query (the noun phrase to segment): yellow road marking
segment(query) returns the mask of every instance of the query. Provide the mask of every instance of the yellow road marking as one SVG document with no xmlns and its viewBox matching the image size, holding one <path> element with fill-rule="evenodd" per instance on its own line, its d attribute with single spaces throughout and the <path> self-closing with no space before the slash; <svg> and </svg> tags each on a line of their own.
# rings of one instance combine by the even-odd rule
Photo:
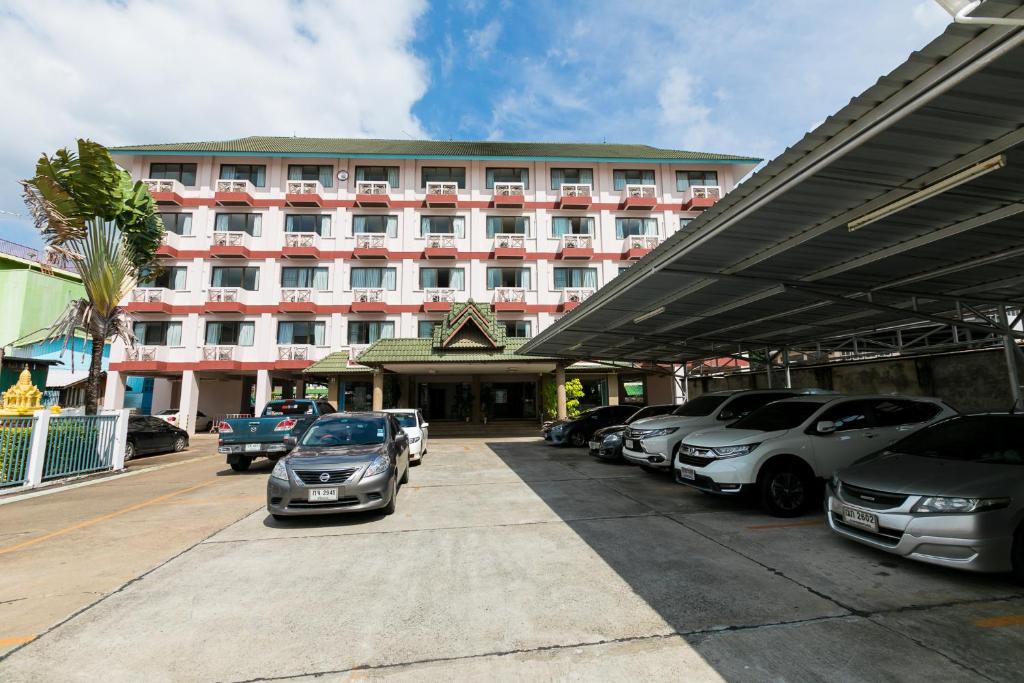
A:
<svg viewBox="0 0 1024 683">
<path fill-rule="evenodd" d="M 216 482 L 210 481 L 201 484 L 171 492 L 113 512 L 86 520 L 81 522 L 17 544 L 0 549 L 0 556 L 66 534 L 133 511 L 154 505 L 173 497 L 211 485 Z"/>
<path fill-rule="evenodd" d="M 18 645 L 30 642 L 37 636 L 31 635 L 29 636 L 20 636 L 4 638 L 0 638 L 0 646 L 11 645 Z"/>
<path fill-rule="evenodd" d="M 824 523 L 819 520 L 809 520 L 811 521 L 806 521 L 786 523 L 774 523 L 770 524 L 754 525 L 747 527 L 750 530 L 762 530 L 788 528 L 793 528 L 818 526 Z"/>
<path fill-rule="evenodd" d="M 1024 615 L 1008 615 L 1004 616 L 992 617 L 978 619 L 974 621 L 975 626 L 982 628 L 996 628 L 1015 625 L 1024 625 Z"/>
</svg>

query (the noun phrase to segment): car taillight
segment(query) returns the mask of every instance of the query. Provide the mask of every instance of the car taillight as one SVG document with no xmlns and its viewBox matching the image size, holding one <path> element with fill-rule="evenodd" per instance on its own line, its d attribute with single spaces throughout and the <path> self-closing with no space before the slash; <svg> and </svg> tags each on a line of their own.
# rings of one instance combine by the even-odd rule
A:
<svg viewBox="0 0 1024 683">
<path fill-rule="evenodd" d="M 290 431 L 296 426 L 297 422 L 294 418 L 286 418 L 278 423 L 275 427 L 274 431 Z"/>
<path fill-rule="evenodd" d="M 220 421 L 218 425 L 218 432 L 223 433 L 232 433 L 233 430 L 230 424 L 225 421 Z"/>
<path fill-rule="evenodd" d="M 168 422 L 172 422 L 170 423 L 176 422 L 176 416 L 170 416 L 166 418 Z"/>
</svg>

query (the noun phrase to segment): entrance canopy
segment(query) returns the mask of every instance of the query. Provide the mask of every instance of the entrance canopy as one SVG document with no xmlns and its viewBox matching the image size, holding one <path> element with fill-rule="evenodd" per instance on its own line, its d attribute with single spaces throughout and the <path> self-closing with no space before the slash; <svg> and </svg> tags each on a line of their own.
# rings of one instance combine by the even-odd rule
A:
<svg viewBox="0 0 1024 683">
<path fill-rule="evenodd" d="M 836 349 L 845 339 L 860 338 L 896 349 L 903 331 L 945 327 L 954 340 L 1024 336 L 1018 323 L 1024 296 L 1024 32 L 1019 28 L 952 25 L 943 34 L 810 133 L 700 217 L 523 347 L 520 353 L 575 358 L 679 362 L 820 344 Z M 1024 17 L 1020 4 L 991 0 L 985 4 L 986 15 Z"/>
</svg>

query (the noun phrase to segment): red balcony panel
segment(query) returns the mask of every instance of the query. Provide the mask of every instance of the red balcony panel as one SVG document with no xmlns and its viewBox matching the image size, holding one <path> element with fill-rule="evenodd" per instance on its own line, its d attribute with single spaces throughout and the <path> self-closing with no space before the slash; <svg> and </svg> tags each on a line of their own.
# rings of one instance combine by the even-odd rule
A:
<svg viewBox="0 0 1024 683">
<path fill-rule="evenodd" d="M 314 302 L 308 301 L 304 302 L 296 301 L 283 301 L 278 303 L 278 311 L 282 313 L 291 313 L 296 312 L 307 313 L 313 313 L 317 312 L 317 306 Z"/>
<path fill-rule="evenodd" d="M 244 313 L 246 308 L 245 304 L 238 302 L 206 302 L 204 309 L 207 312 L 225 312 Z"/>
<path fill-rule="evenodd" d="M 370 208 L 388 208 L 392 205 L 389 195 L 379 194 L 356 194 L 355 201 L 356 206 Z"/>
<path fill-rule="evenodd" d="M 136 312 L 141 313 L 161 313 L 170 314 L 172 311 L 170 304 L 163 302 L 128 302 L 125 306 L 125 311 L 132 313 Z"/>
<path fill-rule="evenodd" d="M 217 258 L 251 258 L 249 248 L 242 246 L 215 245 L 210 247 L 210 256 Z"/>
<path fill-rule="evenodd" d="M 558 204 L 559 208 L 566 209 L 589 209 L 593 202 L 593 197 L 588 195 L 586 196 L 565 196 L 561 197 Z"/>
<path fill-rule="evenodd" d="M 449 194 L 427 194 L 425 198 L 425 206 L 432 208 L 453 208 L 457 206 L 458 199 L 457 195 Z"/>
<path fill-rule="evenodd" d="M 522 208 L 525 204 L 525 197 L 522 195 L 503 195 L 499 196 L 494 196 L 493 205 L 496 208 Z"/>
<path fill-rule="evenodd" d="M 247 192 L 215 192 L 214 197 L 215 203 L 220 206 L 253 206 L 254 202 L 253 196 Z"/>
<path fill-rule="evenodd" d="M 657 204 L 657 198 L 653 197 L 627 197 L 622 201 L 621 208 L 627 210 L 653 210 Z"/>
<path fill-rule="evenodd" d="M 521 302 L 496 302 L 492 304 L 495 311 L 525 312 L 527 309 L 527 303 L 523 301 Z"/>
<path fill-rule="evenodd" d="M 282 248 L 282 256 L 286 258 L 295 258 L 320 259 L 320 251 L 317 247 L 301 246 L 287 246 Z"/>
<path fill-rule="evenodd" d="M 566 312 L 570 311 L 579 306 L 581 302 L 575 301 L 569 301 L 562 304 L 562 311 Z"/>
<path fill-rule="evenodd" d="M 170 246 L 166 244 L 162 244 L 157 247 L 156 254 L 158 256 L 164 256 L 173 258 L 178 256 L 178 250 L 174 247 Z"/>
<path fill-rule="evenodd" d="M 278 360 L 274 362 L 274 369 L 297 370 L 302 370 L 312 365 L 313 361 L 311 360 Z"/>
<path fill-rule="evenodd" d="M 441 301 L 439 302 L 423 302 L 423 312 L 446 312 L 451 310 L 452 303 Z"/>
<path fill-rule="evenodd" d="M 682 206 L 682 210 L 703 210 L 712 207 L 717 201 L 717 199 L 713 197 L 699 197 L 695 198 L 692 198 L 684 202 Z"/>
<path fill-rule="evenodd" d="M 285 194 L 285 204 L 291 207 L 301 207 L 314 208 L 323 206 L 323 199 L 320 195 L 304 193 L 305 194 Z"/>
<path fill-rule="evenodd" d="M 589 259 L 593 258 L 594 254 L 593 248 L 571 247 L 566 247 L 559 252 L 558 257 L 562 259 Z"/>
<path fill-rule="evenodd" d="M 624 257 L 628 260 L 634 260 L 639 259 L 646 255 L 646 254 L 650 253 L 651 249 L 643 248 L 630 248 L 623 252 Z"/>
<path fill-rule="evenodd" d="M 457 257 L 457 249 L 454 247 L 429 247 L 424 249 L 423 256 L 428 259 L 453 259 Z"/>
<path fill-rule="evenodd" d="M 524 259 L 526 256 L 526 247 L 496 247 L 492 254 L 492 258 L 497 259 Z"/>
<path fill-rule="evenodd" d="M 390 253 L 388 249 L 384 248 L 360 248 L 358 247 L 353 250 L 353 258 L 360 259 L 386 259 L 390 258 Z"/>
<path fill-rule="evenodd" d="M 181 206 L 185 203 L 183 197 L 179 194 L 175 192 L 151 192 L 151 196 L 158 205 L 165 206 Z"/>
<path fill-rule="evenodd" d="M 351 312 L 387 312 L 387 304 L 383 302 L 353 302 L 351 305 Z"/>
</svg>

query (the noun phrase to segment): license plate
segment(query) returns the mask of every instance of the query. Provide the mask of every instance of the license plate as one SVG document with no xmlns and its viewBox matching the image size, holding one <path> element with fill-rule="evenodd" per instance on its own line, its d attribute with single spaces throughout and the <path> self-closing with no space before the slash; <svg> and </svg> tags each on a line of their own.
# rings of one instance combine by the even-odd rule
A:
<svg viewBox="0 0 1024 683">
<path fill-rule="evenodd" d="M 626 444 L 628 449 L 634 451 L 641 451 L 640 440 L 627 440 Z"/>
<path fill-rule="evenodd" d="M 589 444 L 589 448 L 593 450 L 600 450 L 601 446 L 601 442 L 595 441 L 590 441 Z"/>
<path fill-rule="evenodd" d="M 695 471 L 691 468 L 687 467 L 682 467 L 678 469 L 679 474 L 682 479 L 691 480 L 696 480 L 696 475 Z"/>
<path fill-rule="evenodd" d="M 848 506 L 843 506 L 843 519 L 846 524 L 867 530 L 877 533 L 879 528 L 877 515 L 855 508 Z"/>
<path fill-rule="evenodd" d="M 308 502 L 315 502 L 338 501 L 338 488 L 314 488 L 309 490 L 308 495 Z"/>
<path fill-rule="evenodd" d="M 245 445 L 244 450 L 247 452 L 257 452 L 261 450 L 261 444 L 257 443 L 251 443 Z"/>
</svg>

